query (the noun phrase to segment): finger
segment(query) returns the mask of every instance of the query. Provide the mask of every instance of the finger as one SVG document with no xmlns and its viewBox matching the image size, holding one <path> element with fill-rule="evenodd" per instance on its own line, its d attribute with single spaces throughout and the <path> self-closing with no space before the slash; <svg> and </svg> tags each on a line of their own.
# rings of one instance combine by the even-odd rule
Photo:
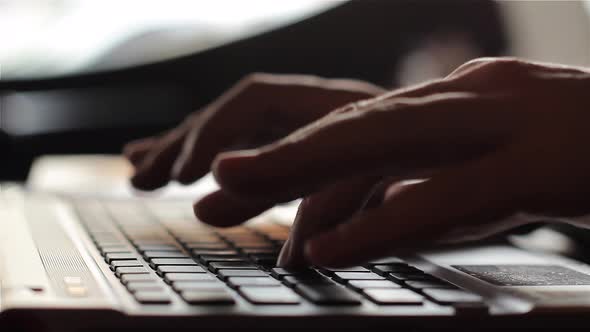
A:
<svg viewBox="0 0 590 332">
<path fill-rule="evenodd" d="M 391 194 L 389 200 L 380 208 L 369 211 L 309 241 L 306 247 L 306 255 L 312 263 L 324 266 L 341 266 L 352 265 L 391 254 L 396 251 L 423 247 L 449 229 L 464 225 L 484 224 L 512 213 L 520 195 L 518 182 L 520 175 L 514 171 L 515 154 L 508 152 L 502 152 L 443 171 L 428 181 L 410 186 Z M 333 243 L 346 244 L 337 246 Z"/>
<path fill-rule="evenodd" d="M 188 130 L 188 126 L 184 125 L 170 131 L 161 138 L 154 142 L 154 146 L 147 153 L 136 167 L 136 171 L 131 180 L 132 185 L 138 189 L 147 190 L 153 190 L 162 186 L 168 183 L 170 179 L 170 170 L 174 162 L 177 157 Z"/>
<path fill-rule="evenodd" d="M 193 207 L 195 214 L 199 220 L 213 226 L 220 227 L 229 227 L 237 225 L 246 221 L 260 214 L 273 207 L 274 202 L 254 202 L 238 199 L 233 196 L 229 195 L 222 190 L 218 190 L 200 199 Z"/>
<path fill-rule="evenodd" d="M 269 119 L 288 124 L 291 130 L 310 122 L 337 107 L 349 102 L 370 97 L 382 92 L 382 89 L 367 83 L 349 80 L 331 80 L 301 75 L 264 75 L 258 74 L 241 82 L 208 107 L 199 126 L 193 129 L 183 147 L 181 155 L 174 167 L 173 177 L 181 183 L 191 183 L 208 172 L 212 161 L 216 155 L 231 146 L 241 142 L 251 140 L 252 136 L 268 130 L 273 125 Z"/>
<path fill-rule="evenodd" d="M 123 149 L 123 155 L 130 161 L 133 166 L 137 167 L 148 153 L 154 146 L 157 140 L 154 136 L 145 138 L 130 142 L 125 145 Z"/>
<path fill-rule="evenodd" d="M 331 186 L 320 192 L 307 197 L 301 202 L 287 241 L 282 250 L 276 265 L 283 267 L 294 268 L 308 266 L 304 256 L 304 244 L 306 240 L 338 223 L 348 219 L 362 208 L 368 198 L 371 194 L 375 185 L 379 178 L 369 177 L 343 181 L 343 182 Z"/>
<path fill-rule="evenodd" d="M 484 154 L 504 143 L 522 119 L 509 114 L 514 104 L 502 100 L 463 94 L 444 94 L 426 98 L 412 98 L 363 109 L 356 109 L 329 116 L 292 134 L 279 142 L 259 149 L 226 153 L 219 156 L 214 165 L 214 175 L 224 190 L 243 197 L 272 199 L 286 201 L 303 196 L 340 179 L 372 174 L 387 175 L 402 175 L 410 170 L 440 167 L 447 164 L 471 159 Z"/>
</svg>

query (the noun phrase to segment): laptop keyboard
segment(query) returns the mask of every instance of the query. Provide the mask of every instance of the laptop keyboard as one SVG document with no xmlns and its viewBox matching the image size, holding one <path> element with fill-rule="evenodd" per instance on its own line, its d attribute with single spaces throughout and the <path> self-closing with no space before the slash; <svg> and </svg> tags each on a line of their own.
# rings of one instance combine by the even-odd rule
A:
<svg viewBox="0 0 590 332">
<path fill-rule="evenodd" d="M 254 305 L 297 305 L 305 301 L 324 306 L 344 305 L 353 306 L 368 301 L 378 305 L 421 305 L 426 301 L 432 301 L 442 305 L 465 306 L 484 306 L 481 296 L 461 289 L 447 282 L 426 273 L 398 258 L 391 258 L 373 262 L 366 265 L 339 269 L 316 268 L 294 271 L 276 267 L 277 256 L 288 235 L 288 228 L 277 224 L 249 225 L 223 229 L 212 228 L 196 221 L 188 215 L 180 215 L 177 210 L 165 205 L 153 205 L 136 202 L 115 202 L 81 201 L 75 204 L 85 228 L 112 271 L 138 303 L 148 305 L 170 304 L 173 300 L 165 288 L 173 289 L 188 305 L 235 305 L 235 293 Z"/>
</svg>

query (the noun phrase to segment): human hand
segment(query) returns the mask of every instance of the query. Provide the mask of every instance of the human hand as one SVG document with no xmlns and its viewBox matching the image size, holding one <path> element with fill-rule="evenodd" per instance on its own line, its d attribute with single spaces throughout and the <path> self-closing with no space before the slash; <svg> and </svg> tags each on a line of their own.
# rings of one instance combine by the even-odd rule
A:
<svg viewBox="0 0 590 332">
<path fill-rule="evenodd" d="M 219 153 L 235 147 L 257 146 L 284 136 L 295 129 L 311 122 L 339 106 L 358 100 L 370 97 L 383 92 L 381 88 L 365 82 L 349 80 L 324 79 L 312 76 L 294 75 L 251 74 L 243 79 L 202 111 L 192 114 L 179 126 L 157 137 L 146 138 L 127 144 L 123 152 L 135 167 L 135 174 L 131 181 L 135 187 L 145 190 L 157 189 L 172 180 L 177 180 L 182 183 L 192 183 L 209 172 L 212 160 Z"/>
<path fill-rule="evenodd" d="M 528 62 L 514 59 L 479 59 L 465 64 L 445 78 L 345 106 L 276 142 L 254 150 L 223 153 L 213 162 L 213 172 L 222 189 L 202 199 L 195 206 L 195 211 L 202 221 L 215 225 L 229 226 L 253 217 L 251 206 L 257 206 L 256 213 L 277 203 L 303 197 L 290 237 L 282 251 L 279 264 L 286 266 L 309 264 L 332 266 L 352 265 L 407 249 L 426 246 L 434 240 L 462 230 L 495 231 L 519 223 L 519 218 L 505 218 L 523 213 L 569 218 L 587 214 L 590 209 L 590 159 L 586 145 L 590 140 L 590 97 L 590 73 L 584 69 Z M 403 186 L 401 180 L 424 176 L 430 180 Z M 231 224 L 219 217 L 223 210 L 232 210 Z M 375 204 L 375 191 L 382 193 Z M 497 220 L 510 220 L 508 225 Z"/>
</svg>

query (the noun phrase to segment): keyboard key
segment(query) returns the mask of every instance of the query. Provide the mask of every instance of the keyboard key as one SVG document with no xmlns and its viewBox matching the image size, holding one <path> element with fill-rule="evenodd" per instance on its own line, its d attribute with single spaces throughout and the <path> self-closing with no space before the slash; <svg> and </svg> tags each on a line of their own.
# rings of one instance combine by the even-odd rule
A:
<svg viewBox="0 0 590 332">
<path fill-rule="evenodd" d="M 140 252 L 151 251 L 177 251 L 179 250 L 178 246 L 169 244 L 165 244 L 153 245 L 146 244 L 144 245 L 138 245 L 137 248 Z"/>
<path fill-rule="evenodd" d="M 123 284 L 126 284 L 130 282 L 157 282 L 157 279 L 153 276 L 149 274 L 124 274 L 126 275 L 122 275 L 120 279 Z"/>
<path fill-rule="evenodd" d="M 110 264 L 112 270 L 116 269 L 118 267 L 140 267 L 144 265 L 138 260 L 136 259 L 132 260 L 122 260 L 112 261 Z"/>
<path fill-rule="evenodd" d="M 208 274 L 204 273 L 167 273 L 166 275 L 165 273 L 165 278 L 168 282 L 183 281 L 205 281 L 214 280 L 216 279 L 212 276 Z"/>
<path fill-rule="evenodd" d="M 155 259 L 152 259 L 150 265 L 154 266 L 169 265 L 198 265 L 193 259 L 189 258 L 159 258 Z"/>
<path fill-rule="evenodd" d="M 179 294 L 183 300 L 190 304 L 233 304 L 234 300 L 230 294 L 226 290 L 222 289 L 211 289 L 207 290 L 203 289 L 204 290 L 192 291 L 183 291 Z"/>
<path fill-rule="evenodd" d="M 383 277 L 373 273 L 357 272 L 334 272 L 334 276 L 335 278 L 343 281 L 352 280 L 381 280 L 385 279 Z"/>
<path fill-rule="evenodd" d="M 278 255 L 280 251 L 278 249 L 274 248 L 244 248 L 240 247 L 239 249 L 244 253 L 249 255 L 254 254 L 252 255 L 261 254 L 272 254 L 276 256 Z"/>
<path fill-rule="evenodd" d="M 219 269 L 233 269 L 252 270 L 256 270 L 257 268 L 256 266 L 249 263 L 239 262 L 213 262 L 209 264 L 209 268 L 212 272 L 216 273 Z"/>
<path fill-rule="evenodd" d="M 138 256 L 132 253 L 109 253 L 105 255 L 105 260 L 107 263 L 111 263 L 112 261 L 123 260 L 136 260 Z"/>
<path fill-rule="evenodd" d="M 247 300 L 255 304 L 278 304 L 283 305 L 296 304 L 300 303 L 299 296 L 291 290 L 287 288 L 281 287 L 240 287 L 239 290 L 240 294 Z"/>
<path fill-rule="evenodd" d="M 109 253 L 132 253 L 131 248 L 127 246 L 122 245 L 119 245 L 115 246 L 108 246 L 100 248 L 102 255 L 105 255 Z"/>
<path fill-rule="evenodd" d="M 128 282 L 126 285 L 127 289 L 131 292 L 144 291 L 163 292 L 164 288 L 160 285 L 155 283 L 147 282 Z"/>
<path fill-rule="evenodd" d="M 209 281 L 202 280 L 204 281 L 177 281 L 172 283 L 173 289 L 178 292 L 181 291 L 185 291 L 192 290 L 196 291 L 205 290 L 226 289 L 226 286 L 218 280 L 213 279 Z"/>
<path fill-rule="evenodd" d="M 395 272 L 408 273 L 419 273 L 423 272 L 421 271 L 420 270 L 405 264 L 393 264 L 391 265 L 376 265 L 372 267 L 372 268 L 374 272 L 384 276 L 388 274 L 389 273 Z"/>
<path fill-rule="evenodd" d="M 269 255 L 265 254 L 264 256 L 262 255 L 253 256 L 251 255 L 250 257 L 256 264 L 265 266 L 272 267 L 276 266 L 277 262 L 277 258 L 276 255 Z"/>
<path fill-rule="evenodd" d="M 223 269 L 218 271 L 218 276 L 224 279 L 231 277 L 267 277 L 268 275 L 262 271 L 258 270 L 227 270 Z"/>
<path fill-rule="evenodd" d="M 199 256 L 199 259 L 205 263 L 208 264 L 212 262 L 245 262 L 247 261 L 243 258 L 239 256 L 234 256 L 208 255 L 203 255 Z"/>
<path fill-rule="evenodd" d="M 142 254 L 146 259 L 163 258 L 187 258 L 189 257 L 185 254 L 179 251 L 146 251 Z"/>
<path fill-rule="evenodd" d="M 322 284 L 332 285 L 336 283 L 329 278 L 328 278 L 318 274 L 309 274 L 305 275 L 301 275 L 285 276 L 283 279 L 284 283 L 289 286 L 292 287 L 299 284 L 317 285 Z"/>
<path fill-rule="evenodd" d="M 391 305 L 398 304 L 422 304 L 423 300 L 422 296 L 407 289 L 394 289 L 374 288 L 370 288 L 363 291 L 367 296 L 371 300 L 379 304 Z"/>
<path fill-rule="evenodd" d="M 339 268 L 321 268 L 324 270 L 328 272 L 370 272 L 367 268 L 360 266 L 353 266 L 355 267 Z"/>
<path fill-rule="evenodd" d="M 252 286 L 280 286 L 281 284 L 279 281 L 270 277 L 266 276 L 267 277 L 232 277 L 228 278 L 227 282 L 231 287 Z"/>
<path fill-rule="evenodd" d="M 428 281 L 437 280 L 436 278 L 427 274 L 423 273 L 411 273 L 393 272 L 395 273 L 390 273 L 387 275 L 389 278 L 399 282 L 404 281 Z"/>
<path fill-rule="evenodd" d="M 167 304 L 171 302 L 170 298 L 165 292 L 149 291 L 138 291 L 134 293 L 134 298 L 139 302 L 143 304 Z"/>
<path fill-rule="evenodd" d="M 456 289 L 457 287 L 449 283 L 441 281 L 406 281 L 405 284 L 410 287 L 416 289 L 438 288 L 454 288 Z"/>
<path fill-rule="evenodd" d="M 390 257 L 386 258 L 380 259 L 373 261 L 369 262 L 369 265 L 379 265 L 398 264 L 403 264 L 407 265 L 407 264 L 403 259 L 396 257 Z"/>
<path fill-rule="evenodd" d="M 131 240 L 136 246 L 149 245 L 174 245 L 174 241 L 170 239 L 133 239 L 130 235 Z"/>
<path fill-rule="evenodd" d="M 97 241 L 95 240 L 96 245 L 100 248 L 110 246 L 119 246 L 126 245 L 124 244 L 126 243 L 121 240 L 105 240 Z"/>
<path fill-rule="evenodd" d="M 219 250 L 228 250 L 232 248 L 227 244 L 228 243 L 222 242 L 207 243 L 191 242 L 187 242 L 189 243 L 185 243 L 185 246 L 190 249 L 195 250 L 208 250 L 212 251 Z"/>
<path fill-rule="evenodd" d="M 158 274 L 173 273 L 206 273 L 205 269 L 200 266 L 196 265 L 162 265 L 157 268 Z"/>
<path fill-rule="evenodd" d="M 295 286 L 295 288 L 300 294 L 313 303 L 324 305 L 357 305 L 361 303 L 357 296 L 350 291 L 342 287 L 335 285 L 314 285 L 300 284 Z"/>
<path fill-rule="evenodd" d="M 286 276 L 301 275 L 301 274 L 310 273 L 316 273 L 316 272 L 310 269 L 297 270 L 293 270 L 282 268 L 275 268 L 271 269 L 271 275 L 272 275 L 276 278 L 280 279 Z"/>
<path fill-rule="evenodd" d="M 230 250 L 225 249 L 223 250 L 198 249 L 193 249 L 192 251 L 195 256 L 223 257 L 238 257 L 239 255 L 238 251 L 232 249 Z"/>
<path fill-rule="evenodd" d="M 397 288 L 401 288 L 401 286 L 395 283 L 388 280 L 350 280 L 347 285 L 356 290 L 361 290 L 369 288 L 389 288 L 393 289 Z"/>
<path fill-rule="evenodd" d="M 423 292 L 435 301 L 442 304 L 470 303 L 478 303 L 483 301 L 482 297 L 476 294 L 462 290 L 454 289 L 425 289 Z"/>
<path fill-rule="evenodd" d="M 125 274 L 145 274 L 149 273 L 148 269 L 142 266 L 136 266 L 132 267 L 117 267 L 115 270 L 117 276 L 120 277 Z"/>
<path fill-rule="evenodd" d="M 240 248 L 251 249 L 271 249 L 271 250 L 275 248 L 274 244 L 273 244 L 269 242 L 234 242 L 234 245 Z"/>
</svg>

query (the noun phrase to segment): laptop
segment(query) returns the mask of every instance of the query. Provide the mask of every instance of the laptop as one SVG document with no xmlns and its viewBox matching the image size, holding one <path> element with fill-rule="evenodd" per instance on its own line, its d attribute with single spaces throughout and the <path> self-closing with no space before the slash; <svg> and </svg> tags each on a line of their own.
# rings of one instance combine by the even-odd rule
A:
<svg viewBox="0 0 590 332">
<path fill-rule="evenodd" d="M 367 328 L 474 327 L 551 327 L 578 326 L 590 309 L 590 266 L 563 256 L 519 248 L 506 241 L 473 243 L 400 257 L 388 257 L 357 266 L 335 269 L 314 266 L 304 270 L 292 271 L 275 267 L 277 255 L 289 232 L 288 226 L 272 217 L 262 217 L 238 227 L 217 229 L 196 221 L 191 209 L 191 201 L 183 198 L 56 194 L 27 189 L 19 184 L 0 184 L 0 325 L 24 329 L 46 329 L 59 331 L 97 329 L 131 329 L 282 328 L 334 328 L 357 327 Z"/>
</svg>

